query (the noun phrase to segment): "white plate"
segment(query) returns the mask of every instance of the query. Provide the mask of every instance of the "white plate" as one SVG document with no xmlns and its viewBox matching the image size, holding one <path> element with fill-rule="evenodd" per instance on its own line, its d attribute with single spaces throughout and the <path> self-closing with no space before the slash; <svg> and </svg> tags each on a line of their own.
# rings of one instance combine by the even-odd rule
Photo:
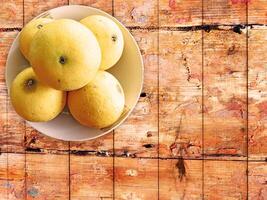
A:
<svg viewBox="0 0 267 200">
<path fill-rule="evenodd" d="M 119 80 L 125 93 L 126 110 L 118 121 L 110 127 L 100 130 L 83 126 L 73 119 L 71 115 L 68 113 L 67 109 L 54 119 L 48 122 L 26 122 L 40 132 L 51 137 L 68 141 L 79 141 L 93 139 L 103 135 L 111 131 L 122 123 L 126 119 L 133 109 L 137 102 L 142 89 L 143 79 L 143 70 L 144 72 L 142 57 L 139 49 L 133 37 L 130 33 L 120 22 L 110 15 L 100 10 L 91 7 L 75 5 L 68 6 L 63 6 L 44 12 L 35 18 L 48 15 L 55 19 L 68 18 L 80 21 L 79 20 L 90 15 L 94 15 L 96 14 L 106 16 L 116 22 L 122 31 L 125 43 L 123 54 L 120 60 L 115 66 L 108 70 L 111 73 Z M 6 65 L 6 83 L 9 91 L 12 82 L 16 75 L 25 68 L 29 66 L 28 61 L 21 55 L 18 45 L 18 35 L 12 45 L 9 52 Z"/>
</svg>

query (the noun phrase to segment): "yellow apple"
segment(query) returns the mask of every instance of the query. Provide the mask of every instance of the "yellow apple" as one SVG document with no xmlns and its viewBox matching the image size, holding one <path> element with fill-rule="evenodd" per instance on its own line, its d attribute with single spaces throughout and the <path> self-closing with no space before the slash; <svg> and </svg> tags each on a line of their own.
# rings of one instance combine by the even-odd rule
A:
<svg viewBox="0 0 267 200">
<path fill-rule="evenodd" d="M 34 36 L 44 25 L 53 21 L 52 19 L 46 18 L 41 18 L 37 19 L 34 19 L 27 24 L 22 30 L 19 36 L 19 47 L 22 53 L 27 60 L 28 58 L 28 56 L 31 42 Z"/>
<path fill-rule="evenodd" d="M 120 29 L 115 22 L 108 18 L 100 15 L 93 15 L 85 18 L 80 21 L 83 24 L 93 32 L 97 38 L 98 41 L 101 49 L 102 55 L 102 59 L 100 67 L 101 70 L 105 70 L 110 68 L 115 64 L 117 63 L 121 56 L 123 51 L 124 43 L 123 35 Z"/>
<path fill-rule="evenodd" d="M 29 60 L 36 74 L 41 81 L 56 89 L 67 91 L 78 89 L 84 86 L 95 77 L 100 65 L 101 59 L 101 51 L 96 38 L 92 32 L 80 23 L 70 19 L 59 19 L 48 24 L 37 32 L 32 41 L 29 54 Z"/>
<path fill-rule="evenodd" d="M 54 118 L 61 112 L 65 105 L 66 101 L 66 93 L 62 91 L 56 90 L 40 82 L 36 76 L 32 68 L 30 67 L 25 69 L 17 75 L 12 84 L 10 94 L 12 104 L 15 110 L 20 116 L 29 121 L 38 122 L 43 122 L 48 121 Z"/>
<path fill-rule="evenodd" d="M 111 125 L 118 120 L 122 113 L 124 108 L 125 99 L 123 90 L 118 80 L 114 76 L 107 72 L 103 71 L 99 71 L 94 79 L 90 82 L 84 87 L 78 90 L 72 91 L 68 93 L 68 105 L 71 113 L 75 119 L 83 125 L 91 127 L 99 128 L 103 128 Z"/>
</svg>

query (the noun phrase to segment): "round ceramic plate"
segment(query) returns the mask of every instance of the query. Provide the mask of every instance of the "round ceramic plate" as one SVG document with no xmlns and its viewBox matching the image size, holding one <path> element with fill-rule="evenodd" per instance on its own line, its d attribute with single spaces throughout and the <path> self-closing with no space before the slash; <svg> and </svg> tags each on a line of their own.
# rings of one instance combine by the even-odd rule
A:
<svg viewBox="0 0 267 200">
<path fill-rule="evenodd" d="M 142 89 L 143 79 L 143 66 L 142 57 L 136 42 L 130 33 L 120 22 L 110 15 L 100 10 L 91 7 L 75 5 L 63 6 L 44 12 L 35 18 L 48 17 L 56 19 L 65 18 L 73 19 L 78 21 L 90 15 L 102 15 L 114 20 L 120 28 L 123 34 L 125 46 L 122 56 L 116 65 L 107 71 L 111 73 L 119 80 L 123 88 L 125 95 L 125 108 L 123 113 L 119 120 L 111 126 L 100 130 L 83 126 L 73 119 L 67 108 L 56 118 L 48 122 L 26 122 L 40 132 L 51 137 L 68 141 L 78 141 L 94 139 L 111 131 L 122 123 L 128 116 L 133 109 L 137 102 Z M 6 83 L 9 90 L 13 80 L 20 71 L 29 66 L 28 62 L 20 52 L 18 34 L 11 47 L 8 56 L 6 66 Z"/>
</svg>

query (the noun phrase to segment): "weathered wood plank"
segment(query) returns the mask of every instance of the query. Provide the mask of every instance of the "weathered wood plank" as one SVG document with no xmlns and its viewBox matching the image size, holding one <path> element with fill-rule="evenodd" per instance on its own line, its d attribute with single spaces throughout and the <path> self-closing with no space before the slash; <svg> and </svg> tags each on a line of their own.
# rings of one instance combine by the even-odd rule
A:
<svg viewBox="0 0 267 200">
<path fill-rule="evenodd" d="M 160 21 L 159 23 L 160 27 L 175 27 L 190 26 L 194 26 L 201 25 L 202 23 L 202 1 L 200 0 L 160 0 L 159 3 L 159 15 Z"/>
<path fill-rule="evenodd" d="M 71 191 L 70 190 L 71 195 L 71 199 L 76 200 L 86 200 L 90 199 L 94 200 L 101 199 L 109 200 L 113 199 L 113 158 L 107 158 L 87 156 L 81 156 L 71 155 L 70 159 L 70 163 Z"/>
<path fill-rule="evenodd" d="M 25 155 L 23 154 L 17 154 L 9 153 L 8 155 L 7 153 L 8 161 L 8 175 L 7 173 L 8 179 L 8 200 L 20 200 L 25 199 L 26 196 L 25 191 Z"/>
<path fill-rule="evenodd" d="M 160 142 L 160 157 L 177 157 L 182 156 L 192 158 L 201 157 L 202 149 L 202 65 L 201 31 L 190 31 L 186 32 L 176 31 L 161 31 L 159 40 L 160 44 L 159 49 L 159 72 L 160 106 L 159 110 Z"/>
<path fill-rule="evenodd" d="M 115 131 L 115 140 L 114 142 L 115 154 L 119 156 L 127 154 L 128 156 L 139 157 L 150 157 L 157 156 L 158 134 L 158 93 L 157 86 L 158 82 L 157 49 L 157 32 L 153 31 L 141 30 L 132 30 L 132 33 L 137 41 L 141 50 L 144 61 L 145 74 L 144 75 L 144 84 L 142 93 L 140 98 L 135 108 L 132 113 L 126 121 L 119 127 Z"/>
<path fill-rule="evenodd" d="M 251 0 L 206 0 L 204 1 L 203 2 L 203 23 L 206 24 L 245 24 L 247 19 L 246 18 L 246 3 Z"/>
<path fill-rule="evenodd" d="M 69 159 L 68 155 L 34 154 L 26 154 L 26 175 L 27 194 L 26 200 L 34 200 L 38 199 L 42 200 L 49 199 L 59 200 L 64 199 L 69 199 Z"/>
<path fill-rule="evenodd" d="M 144 0 L 134 0 L 136 1 L 128 0 L 114 0 L 114 13 L 116 18 L 120 21 L 126 26 L 150 27 L 156 27 L 158 24 L 158 20 L 157 15 L 158 17 L 157 10 L 157 0 L 152 0 L 148 1 Z"/>
<path fill-rule="evenodd" d="M 61 150 L 63 149 L 68 150 L 68 143 L 66 142 L 56 140 L 45 136 L 39 133 L 28 125 L 26 125 L 24 120 L 20 117 L 17 114 L 12 107 L 9 97 L 7 97 L 7 91 L 5 83 L 5 66 L 8 52 L 11 45 L 18 33 L 17 30 L 13 32 L 0 32 L 1 43 L 0 48 L 0 94 L 1 118 L 1 138 L 0 142 L 2 151 L 15 152 L 24 152 L 26 143 L 26 148 L 43 149 L 57 149 Z M 27 133 L 25 136 L 25 125 L 27 128 Z M 26 141 L 23 140 L 26 139 Z"/>
<path fill-rule="evenodd" d="M 267 196 L 267 185 L 266 187 L 267 179 L 267 163 L 265 162 L 249 162 L 248 167 L 249 175 L 248 179 L 249 183 L 248 192 L 248 199 L 251 200 L 264 200 Z"/>
<path fill-rule="evenodd" d="M 110 14 L 112 14 L 112 0 L 70 0 L 69 3 L 71 5 L 75 4 L 76 5 L 82 5 L 94 7 L 102 10 Z"/>
<path fill-rule="evenodd" d="M 25 148 L 27 152 L 43 152 L 47 153 L 48 151 L 51 153 L 55 152 L 56 153 L 67 153 L 61 150 L 67 150 L 69 149 L 69 145 L 68 142 L 52 138 L 41 133 L 36 130 L 30 126 L 31 125 L 26 124 L 26 133 L 25 144 Z"/>
<path fill-rule="evenodd" d="M 68 142 L 66 142 L 58 140 L 51 138 L 39 133 L 39 132 L 35 130 L 28 125 L 26 125 L 26 128 L 25 147 L 27 151 L 44 151 L 44 152 L 48 150 L 68 150 Z M 33 18 L 39 14 L 47 10 L 64 5 L 65 5 L 69 4 L 67 0 L 50 1 L 30 0 L 25 0 L 24 3 L 25 16 L 25 20 L 24 22 L 25 24 L 31 20 Z M 61 152 L 56 152 L 59 153 Z"/>
<path fill-rule="evenodd" d="M 6 58 L 11 41 L 10 36 L 13 33 L 8 33 L 0 32 L 0 111 L 1 109 L 0 118 L 0 151 L 4 152 L 7 151 L 7 136 L 8 138 L 7 131 L 7 91 L 5 83 L 5 66 Z"/>
<path fill-rule="evenodd" d="M 73 152 L 81 151 L 85 151 L 84 153 L 87 151 L 94 151 L 91 153 L 96 154 L 102 152 L 106 152 L 110 155 L 114 154 L 113 153 L 113 132 L 112 132 L 105 135 L 103 136 L 95 139 L 81 142 L 70 142 L 70 150 L 75 151 Z"/>
<path fill-rule="evenodd" d="M 247 163 L 243 161 L 212 161 L 204 160 L 204 200 L 230 200 L 228 199 L 235 200 L 243 200 L 247 199 L 247 177 L 246 173 L 247 167 Z"/>
<path fill-rule="evenodd" d="M 115 158 L 115 199 L 118 200 L 132 199 L 133 200 L 154 200 L 158 199 L 158 164 L 156 159 L 143 159 L 121 158 Z"/>
<path fill-rule="evenodd" d="M 64 5 L 66 5 L 68 4 L 68 0 L 61 0 L 51 1 L 33 0 L 24 0 L 24 24 L 28 23 L 30 20 L 43 12 L 48 10 L 54 8 Z"/>
<path fill-rule="evenodd" d="M 251 29 L 249 31 L 248 50 L 249 74 L 248 78 L 249 100 L 249 106 L 248 110 L 249 114 L 248 117 L 249 129 L 249 159 L 260 159 L 265 160 L 267 157 L 267 145 L 266 147 L 267 139 L 267 82 L 266 78 L 267 76 L 267 30 L 257 30 Z"/>
<path fill-rule="evenodd" d="M 10 97 L 8 97 L 7 112 L 7 135 L 6 139 L 7 145 L 7 151 L 10 152 L 24 152 L 25 150 L 24 146 L 25 130 L 25 120 L 18 115 L 12 106 L 10 99 Z"/>
<path fill-rule="evenodd" d="M 267 24 L 267 0 L 246 0 L 249 1 L 248 6 L 248 23 L 251 24 Z"/>
<path fill-rule="evenodd" d="M 205 32 L 204 35 L 204 104 L 204 153 L 207 158 L 214 157 L 228 159 L 246 159 L 247 151 L 246 129 L 247 117 L 247 93 L 246 78 L 247 74 L 246 57 L 246 33 L 239 34 L 229 30 L 214 30 L 216 31 Z"/>
<path fill-rule="evenodd" d="M 6 153 L 2 153 L 1 155 L 0 153 L 0 194 L 1 200 L 7 200 L 8 196 L 8 188 L 7 171 L 7 155 Z"/>
<path fill-rule="evenodd" d="M 5 66 L 8 53 L 12 43 L 19 31 L 14 31 L 12 32 L 0 32 L 0 93 L 0 98 L 1 104 L 0 102 L 1 112 L 1 129 L 0 136 L 1 140 L 0 142 L 2 151 L 17 152 L 24 152 L 24 136 L 25 132 L 24 121 L 21 117 L 18 116 L 12 107 L 9 98 L 7 94 L 7 90 L 5 82 Z"/>
<path fill-rule="evenodd" d="M 12 0 L 4 1 L 6 0 L 1 0 L 0 3 L 1 8 L 0 17 L 0 28 L 21 28 L 23 25 L 23 0 Z"/>
<path fill-rule="evenodd" d="M 3 200 L 20 200 L 25 199 L 25 170 L 24 166 L 25 156 L 24 154 L 2 153 L 0 156 L 0 199 Z"/>
<path fill-rule="evenodd" d="M 173 159 L 169 160 L 160 160 L 159 165 L 159 199 L 162 200 L 187 199 L 190 200 L 196 199 L 197 200 L 202 199 L 203 194 L 202 187 L 202 160 L 194 160 Z"/>
</svg>

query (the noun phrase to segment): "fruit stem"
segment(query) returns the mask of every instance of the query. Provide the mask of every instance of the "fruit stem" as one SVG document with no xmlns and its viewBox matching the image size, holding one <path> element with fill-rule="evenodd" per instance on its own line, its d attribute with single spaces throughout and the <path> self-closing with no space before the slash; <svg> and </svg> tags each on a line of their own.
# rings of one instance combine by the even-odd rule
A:
<svg viewBox="0 0 267 200">
<path fill-rule="evenodd" d="M 64 56 L 60 56 L 59 61 L 61 64 L 65 64 L 66 62 L 66 58 Z"/>
<path fill-rule="evenodd" d="M 31 88 L 35 83 L 36 81 L 33 79 L 28 79 L 25 83 L 25 84 L 27 88 Z"/>
<path fill-rule="evenodd" d="M 112 35 L 112 40 L 114 43 L 117 39 L 117 36 L 116 35 Z"/>
</svg>

